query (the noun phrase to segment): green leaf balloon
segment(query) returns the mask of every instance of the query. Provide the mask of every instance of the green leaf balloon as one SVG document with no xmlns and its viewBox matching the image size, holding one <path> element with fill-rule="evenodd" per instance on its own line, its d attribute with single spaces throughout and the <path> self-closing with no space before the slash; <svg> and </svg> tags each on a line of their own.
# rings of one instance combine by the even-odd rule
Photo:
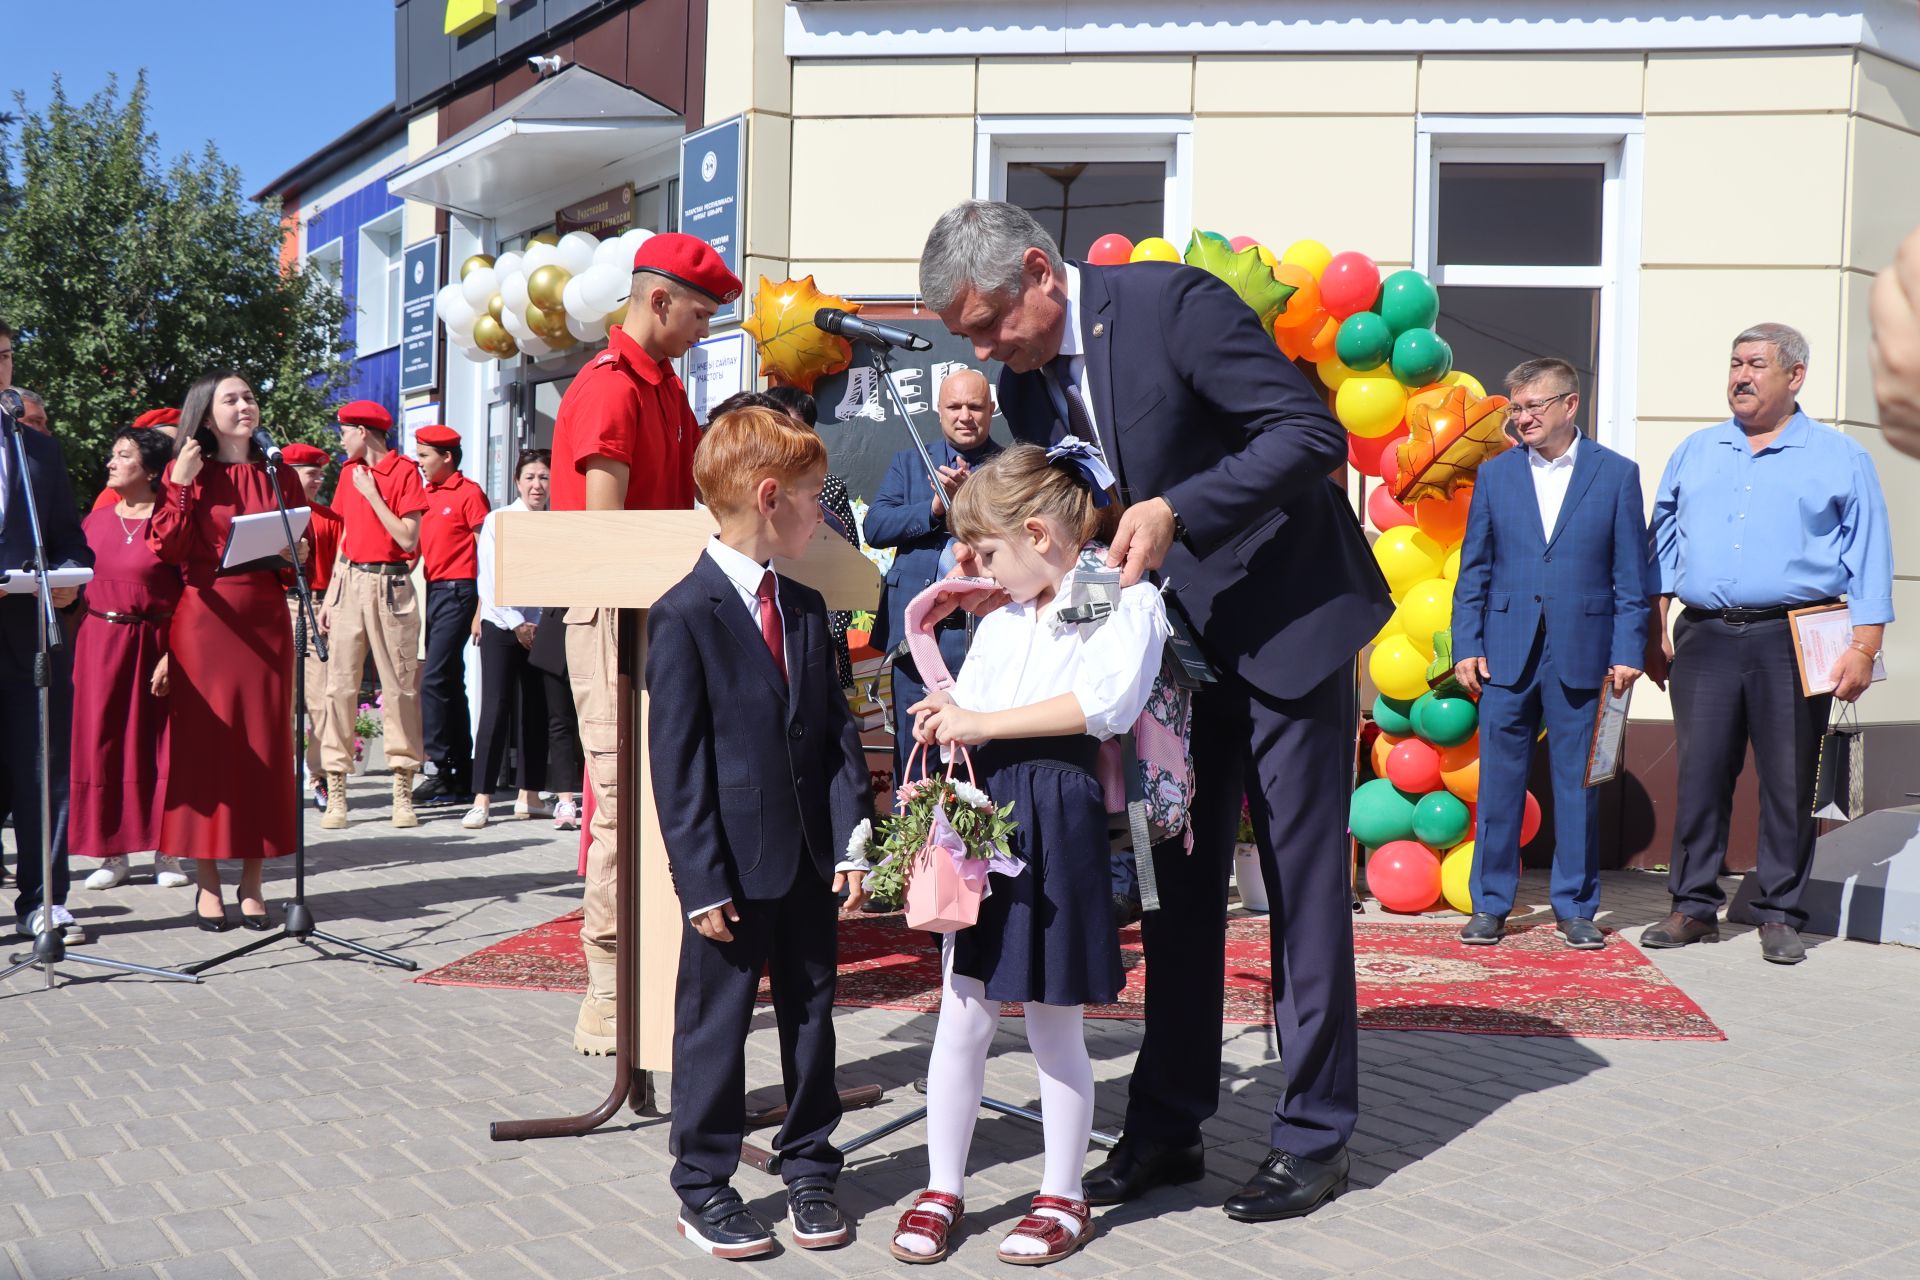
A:
<svg viewBox="0 0 1920 1280">
<path fill-rule="evenodd" d="M 1227 241 L 1217 237 L 1217 233 L 1194 232 L 1183 257 L 1186 264 L 1206 270 L 1223 280 L 1255 311 L 1263 328 L 1271 331 L 1274 321 L 1296 291 L 1296 287 L 1276 279 L 1254 246 L 1235 252 Z"/>
</svg>

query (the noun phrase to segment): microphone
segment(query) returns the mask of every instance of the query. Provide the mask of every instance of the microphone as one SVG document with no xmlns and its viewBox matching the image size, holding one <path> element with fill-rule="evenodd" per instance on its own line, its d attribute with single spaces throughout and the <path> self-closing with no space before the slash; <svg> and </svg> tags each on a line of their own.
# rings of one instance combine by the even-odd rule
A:
<svg viewBox="0 0 1920 1280">
<path fill-rule="evenodd" d="M 263 426 L 252 431 L 251 438 L 253 444 L 263 455 L 268 463 L 279 467 L 284 462 L 281 448 Z"/>
<path fill-rule="evenodd" d="M 903 329 L 862 319 L 841 308 L 820 308 L 814 314 L 814 324 L 824 331 L 856 340 L 862 340 L 911 351 L 931 350 L 932 344 L 928 339 Z"/>
<path fill-rule="evenodd" d="M 16 389 L 10 387 L 0 391 L 0 413 L 4 413 L 8 418 L 18 418 L 24 413 L 24 401 Z"/>
</svg>

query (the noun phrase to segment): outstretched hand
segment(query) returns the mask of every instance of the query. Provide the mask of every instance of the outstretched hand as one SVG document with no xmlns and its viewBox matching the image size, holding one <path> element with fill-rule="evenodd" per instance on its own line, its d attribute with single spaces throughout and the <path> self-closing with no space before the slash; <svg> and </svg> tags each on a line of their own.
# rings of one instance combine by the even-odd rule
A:
<svg viewBox="0 0 1920 1280">
<path fill-rule="evenodd" d="M 870 898 L 865 886 L 866 872 L 862 871 L 836 872 L 831 889 L 837 895 L 844 889 L 848 895 L 838 914 L 843 918 L 850 918 L 859 914 L 861 909 Z"/>
</svg>

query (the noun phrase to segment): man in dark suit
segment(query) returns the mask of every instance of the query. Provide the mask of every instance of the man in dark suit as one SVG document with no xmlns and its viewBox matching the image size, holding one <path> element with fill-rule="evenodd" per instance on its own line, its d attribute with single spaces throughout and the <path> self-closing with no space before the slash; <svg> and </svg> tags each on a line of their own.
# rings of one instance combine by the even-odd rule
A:
<svg viewBox="0 0 1920 1280">
<path fill-rule="evenodd" d="M 1580 435 L 1578 374 L 1562 359 L 1535 359 L 1508 374 L 1509 424 L 1525 447 L 1494 457 L 1477 470 L 1452 607 L 1455 678 L 1480 700 L 1480 773 L 1472 882 L 1473 914 L 1460 935 L 1463 942 L 1488 946 L 1500 940 L 1519 885 L 1520 827 L 1536 732 L 1544 717 L 1551 756 L 1555 828 L 1551 897 L 1561 935 L 1574 949 L 1600 949 L 1605 941 L 1594 921 L 1599 899 L 1597 793 L 1584 785 L 1602 685 L 1622 692 L 1638 678 L 1649 618 L 1648 545 L 1637 464 Z"/>
<path fill-rule="evenodd" d="M 1347 1186 L 1347 1142 L 1358 1116 L 1357 1031 L 1346 820 L 1356 715 L 1353 658 L 1392 612 L 1388 594 L 1348 501 L 1329 475 L 1344 464 L 1346 437 L 1320 398 L 1230 287 L 1208 273 L 1174 264 L 1138 263 L 1115 269 L 1063 261 L 1048 232 L 1017 206 L 972 200 L 942 215 L 929 237 L 919 272 L 924 300 L 982 358 L 1004 362 L 999 402 L 1016 437 L 1044 444 L 1071 432 L 1103 452 L 1128 504 L 1111 548 L 1127 582 L 1158 569 L 1220 679 L 1196 695 L 1191 742 L 1197 784 L 1191 856 L 1173 841 L 1152 851 L 1162 908 L 1145 916 L 1146 1018 L 1121 1145 L 1085 1182 L 1091 1203 L 1120 1203 L 1158 1185 L 1203 1176 L 1200 1124 L 1218 1107 L 1226 885 L 1243 794 L 1250 801 L 1262 868 L 1276 905 L 1272 921 L 1275 1030 L 1290 1075 L 1272 1118 L 1269 1156 L 1224 1207 L 1242 1221 L 1307 1214 Z"/>
<path fill-rule="evenodd" d="M 43 886 L 41 809 L 39 802 L 40 710 L 33 672 L 39 644 L 38 597 L 24 592 L 0 597 L 0 740 L 0 780 L 13 802 L 17 860 L 16 911 L 22 936 L 32 934 L 32 918 L 44 902 L 51 904 L 50 919 L 72 943 L 86 940 L 64 907 L 69 885 L 66 841 L 72 701 L 70 645 L 55 650 L 50 676 L 47 774 L 51 799 L 52 883 Z M 0 438 L 0 570 L 17 571 L 35 564 L 35 548 L 26 503 L 25 485 L 31 482 L 41 521 L 48 567 L 91 566 L 93 557 L 80 526 L 67 470 L 59 445 L 48 435 L 15 427 L 26 455 L 27 476 L 21 476 L 11 439 Z M 78 590 L 66 588 L 53 591 L 53 604 L 64 609 L 72 606 Z M 0 340 L 10 345 L 12 336 L 0 325 Z"/>
</svg>

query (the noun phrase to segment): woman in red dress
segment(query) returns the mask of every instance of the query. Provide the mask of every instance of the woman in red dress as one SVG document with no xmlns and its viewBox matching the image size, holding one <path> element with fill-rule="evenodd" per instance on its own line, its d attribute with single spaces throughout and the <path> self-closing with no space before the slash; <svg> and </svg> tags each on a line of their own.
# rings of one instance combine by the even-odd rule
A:
<svg viewBox="0 0 1920 1280">
<path fill-rule="evenodd" d="M 263 860 L 293 851 L 297 815 L 291 730 L 292 638 L 282 572 L 270 568 L 218 573 L 234 517 L 276 510 L 272 482 L 251 444 L 259 410 L 249 383 L 228 369 L 199 378 L 186 395 L 168 491 L 152 516 L 147 539 L 162 560 L 182 568 L 186 588 L 172 622 L 169 656 L 169 769 L 159 851 L 195 860 L 199 881 L 195 917 L 201 928 L 216 932 L 227 927 L 219 862 L 240 859 L 238 894 L 241 924 L 257 930 L 270 927 L 262 890 Z M 303 502 L 295 479 L 284 476 L 281 490 L 290 508 Z"/>
<path fill-rule="evenodd" d="M 95 558 L 94 577 L 85 590 L 85 612 L 74 643 L 74 699 L 68 848 L 76 854 L 105 859 L 85 883 L 88 889 L 109 889 L 128 879 L 128 853 L 158 849 L 166 778 L 166 640 L 171 616 L 183 591 L 180 570 L 159 560 L 144 538 L 175 442 L 153 429 L 134 427 L 121 430 L 113 439 L 106 475 L 114 502 L 91 513 L 81 525 Z M 173 859 L 156 854 L 156 882 L 170 887 L 189 883 Z"/>
</svg>

